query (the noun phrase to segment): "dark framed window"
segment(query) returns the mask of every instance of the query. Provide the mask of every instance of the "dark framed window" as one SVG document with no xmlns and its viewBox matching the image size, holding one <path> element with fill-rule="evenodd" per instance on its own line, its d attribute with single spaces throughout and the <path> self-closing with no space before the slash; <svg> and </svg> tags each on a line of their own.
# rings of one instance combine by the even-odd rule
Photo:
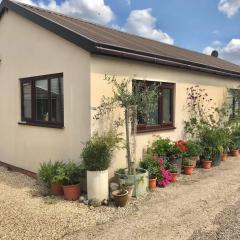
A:
<svg viewBox="0 0 240 240">
<path fill-rule="evenodd" d="M 33 77 L 20 79 L 21 91 L 21 120 L 27 124 L 51 127 L 64 127 L 63 90 L 63 73 L 55 74 Z"/>
<path fill-rule="evenodd" d="M 158 131 L 163 130 L 174 129 L 174 108 L 175 88 L 175 84 L 173 83 L 157 82 L 151 81 L 133 80 L 133 91 L 143 91 L 152 86 L 158 91 L 158 96 L 157 103 L 153 109 L 150 110 L 152 111 L 147 113 L 148 117 L 144 117 L 142 113 L 138 111 L 137 118 L 138 122 L 137 131 L 139 132 L 143 132 Z"/>
<path fill-rule="evenodd" d="M 230 119 L 233 119 L 240 118 L 240 89 L 229 89 L 228 99 L 229 105 L 229 109 Z"/>
</svg>

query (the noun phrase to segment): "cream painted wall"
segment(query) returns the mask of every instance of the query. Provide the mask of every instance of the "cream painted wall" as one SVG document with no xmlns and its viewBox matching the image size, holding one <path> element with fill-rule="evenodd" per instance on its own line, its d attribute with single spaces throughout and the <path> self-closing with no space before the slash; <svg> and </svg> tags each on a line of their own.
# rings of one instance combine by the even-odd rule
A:
<svg viewBox="0 0 240 240">
<path fill-rule="evenodd" d="M 137 147 L 136 160 L 141 160 L 143 149 L 154 139 L 154 135 L 159 135 L 163 137 L 168 137 L 173 140 L 177 140 L 183 138 L 183 121 L 186 116 L 185 104 L 186 102 L 186 88 L 197 84 L 206 89 L 210 96 L 220 105 L 222 102 L 226 93 L 226 87 L 231 88 L 237 87 L 240 83 L 238 79 L 231 79 L 215 75 L 206 74 L 198 72 L 182 70 L 175 68 L 171 68 L 163 66 L 127 60 L 118 59 L 110 57 L 96 56 L 92 56 L 91 61 L 91 106 L 98 106 L 102 95 L 112 95 L 111 87 L 104 82 L 104 74 L 114 75 L 120 79 L 129 77 L 141 80 L 149 80 L 176 83 L 175 106 L 175 122 L 176 130 L 162 131 L 151 133 L 138 134 L 136 139 L 137 143 Z M 121 151 L 116 154 L 117 155 L 114 159 L 112 164 L 111 171 L 120 167 L 126 167 L 125 152 Z M 99 129 L 99 123 L 92 120 L 92 127 L 91 131 L 93 132 Z"/>
<path fill-rule="evenodd" d="M 8 10 L 0 20 L 0 114 L 0 161 L 10 164 L 32 171 L 36 172 L 41 162 L 49 160 L 68 160 L 70 159 L 79 160 L 81 150 L 82 142 L 86 141 L 90 135 L 90 55 L 85 51 L 52 33 L 16 14 Z M 20 120 L 20 89 L 19 78 L 49 74 L 63 72 L 64 76 L 64 115 L 65 129 L 58 129 L 30 126 L 24 126 L 17 124 Z"/>
</svg>

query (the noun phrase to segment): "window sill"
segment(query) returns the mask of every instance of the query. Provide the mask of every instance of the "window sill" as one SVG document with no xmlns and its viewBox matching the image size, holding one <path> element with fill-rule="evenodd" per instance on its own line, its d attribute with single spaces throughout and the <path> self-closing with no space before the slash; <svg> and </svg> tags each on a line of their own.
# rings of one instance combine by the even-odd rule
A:
<svg viewBox="0 0 240 240">
<path fill-rule="evenodd" d="M 47 124 L 40 123 L 28 122 L 18 122 L 19 125 L 35 126 L 39 127 L 52 128 L 60 129 L 64 129 L 64 126 L 63 125 L 51 124 L 47 123 Z"/>
<path fill-rule="evenodd" d="M 161 131 L 174 130 L 177 128 L 173 126 L 171 126 L 162 128 L 161 127 L 151 128 L 145 127 L 147 128 L 139 128 L 137 129 L 137 133 L 148 133 Z"/>
</svg>

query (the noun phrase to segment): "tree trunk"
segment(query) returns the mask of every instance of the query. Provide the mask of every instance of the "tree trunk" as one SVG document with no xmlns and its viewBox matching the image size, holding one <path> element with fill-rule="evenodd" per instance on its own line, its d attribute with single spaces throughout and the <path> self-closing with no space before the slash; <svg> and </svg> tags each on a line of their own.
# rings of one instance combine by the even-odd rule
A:
<svg viewBox="0 0 240 240">
<path fill-rule="evenodd" d="M 125 119 L 126 135 L 126 146 L 127 156 L 128 172 L 130 174 L 132 173 L 131 164 L 131 159 L 130 144 L 130 138 L 129 134 L 130 136 L 129 127 L 129 113 L 128 109 L 125 109 Z"/>
</svg>

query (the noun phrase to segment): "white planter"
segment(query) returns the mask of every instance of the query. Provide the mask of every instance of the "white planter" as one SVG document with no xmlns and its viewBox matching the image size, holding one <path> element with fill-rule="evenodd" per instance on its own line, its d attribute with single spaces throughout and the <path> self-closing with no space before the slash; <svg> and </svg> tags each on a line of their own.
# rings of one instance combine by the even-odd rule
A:
<svg viewBox="0 0 240 240">
<path fill-rule="evenodd" d="M 87 192 L 88 200 L 92 199 L 96 199 L 101 201 L 109 198 L 109 194 L 108 177 L 108 170 L 104 170 L 106 171 L 87 171 Z"/>
</svg>

